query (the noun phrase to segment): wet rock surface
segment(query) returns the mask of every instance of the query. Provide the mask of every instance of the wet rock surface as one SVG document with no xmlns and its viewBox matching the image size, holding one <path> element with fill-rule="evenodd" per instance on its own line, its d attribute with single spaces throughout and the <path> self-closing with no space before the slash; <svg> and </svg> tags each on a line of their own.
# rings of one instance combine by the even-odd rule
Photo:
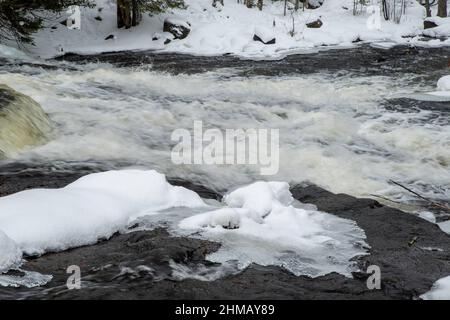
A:
<svg viewBox="0 0 450 320">
<path fill-rule="evenodd" d="M 380 48 L 374 48 L 368 45 L 362 45 L 344 50 L 325 48 L 314 53 L 290 55 L 281 60 L 257 61 L 242 59 L 229 55 L 204 57 L 200 58 L 191 55 L 151 52 L 133 52 L 119 53 L 115 52 L 92 56 L 84 56 L 69 54 L 56 59 L 60 61 L 75 62 L 79 64 L 100 62 L 105 63 L 110 63 L 117 67 L 140 67 L 151 64 L 153 70 L 168 72 L 174 74 L 194 74 L 231 68 L 238 68 L 237 76 L 285 76 L 323 72 L 336 73 L 336 76 L 352 73 L 356 75 L 361 74 L 367 76 L 373 75 L 388 76 L 407 73 L 412 75 L 416 78 L 425 80 L 434 79 L 438 76 L 447 74 L 448 64 L 450 57 L 450 48 L 446 47 L 438 48 L 426 48 L 407 46 L 397 46 L 388 50 Z M 352 59 L 342 59 L 343 55 Z"/>
<path fill-rule="evenodd" d="M 172 237 L 166 230 L 140 231 L 118 235 L 92 246 L 82 247 L 59 253 L 50 253 L 38 258 L 29 259 L 23 269 L 53 275 L 53 280 L 43 287 L 31 289 L 17 288 L 0 288 L 0 299 L 413 299 L 429 290 L 435 281 L 450 274 L 450 237 L 433 224 L 412 215 L 384 206 L 373 200 L 356 198 L 346 195 L 336 195 L 314 186 L 299 185 L 292 188 L 293 197 L 303 202 L 315 204 L 321 210 L 356 221 L 359 226 L 365 230 L 370 247 L 370 255 L 357 260 L 362 272 L 354 273 L 354 280 L 334 273 L 319 278 L 297 277 L 282 268 L 253 265 L 241 273 L 227 276 L 214 281 L 203 281 L 192 279 L 179 281 L 172 275 L 171 261 L 188 267 L 199 266 L 213 267 L 218 266 L 205 260 L 205 256 L 219 248 L 220 244 L 189 238 Z M 0 194 L 5 195 L 24 189 L 36 187 L 62 187 L 86 173 L 52 173 L 40 174 L 23 172 L 1 175 Z M 82 272 L 82 290 L 68 290 L 66 286 L 68 275 L 66 271 L 69 265 L 80 265 Z M 381 270 L 381 290 L 368 290 L 366 283 L 367 275 L 365 271 L 369 265 L 378 265 Z M 191 188 L 204 197 L 216 198 L 221 196 L 203 187 L 178 180 L 178 184 Z M 437 247 L 443 251 L 428 251 L 425 247 Z"/>
</svg>

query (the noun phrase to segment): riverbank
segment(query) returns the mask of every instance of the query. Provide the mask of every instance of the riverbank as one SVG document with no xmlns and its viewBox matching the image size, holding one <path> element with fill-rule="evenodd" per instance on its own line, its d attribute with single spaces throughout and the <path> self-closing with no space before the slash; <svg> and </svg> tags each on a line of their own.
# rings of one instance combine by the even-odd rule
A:
<svg viewBox="0 0 450 320">
<path fill-rule="evenodd" d="M 40 257 L 31 259 L 24 264 L 23 269 L 52 275 L 53 279 L 45 286 L 31 289 L 21 288 L 0 288 L 0 299 L 244 299 L 415 299 L 429 290 L 435 281 L 450 274 L 450 237 L 433 224 L 414 216 L 382 205 L 372 199 L 359 199 L 342 194 L 333 194 L 314 186 L 292 186 L 291 191 L 296 200 L 316 205 L 321 210 L 356 222 L 365 231 L 370 255 L 359 258 L 357 263 L 361 271 L 353 274 L 353 279 L 334 273 L 315 278 L 297 277 L 281 267 L 252 265 L 241 273 L 228 275 L 219 265 L 206 261 L 206 255 L 219 249 L 220 244 L 189 238 L 171 236 L 167 231 L 161 228 L 115 235 L 112 239 L 94 245 L 57 253 L 50 253 Z M 38 187 L 63 187 L 77 178 L 79 174 L 38 174 L 23 173 L 1 176 L 0 194 L 5 195 L 21 190 Z M 81 290 L 66 290 L 67 266 L 81 264 L 83 274 Z M 382 286 L 380 290 L 368 290 L 366 269 L 372 265 L 381 267 Z M 200 186 L 179 182 L 206 198 L 217 198 L 216 193 Z"/>
<path fill-rule="evenodd" d="M 347 48 L 366 43 L 371 43 L 380 48 L 390 48 L 396 45 L 407 45 L 429 47 L 448 46 L 450 43 L 441 31 L 438 38 L 424 37 L 423 21 L 425 17 L 425 9 L 415 1 L 410 2 L 398 25 L 393 21 L 385 21 L 380 15 L 379 24 L 375 27 L 367 27 L 372 15 L 363 7 L 358 15 L 353 15 L 353 0 L 325 1 L 320 8 L 294 11 L 290 3 L 288 13 L 284 15 L 284 1 L 266 1 L 262 12 L 255 8 L 249 9 L 235 1 L 225 0 L 224 5 L 212 6 L 210 0 L 186 0 L 187 9 L 171 10 L 165 13 L 149 15 L 145 14 L 140 25 L 130 29 L 117 29 L 115 0 L 96 0 L 96 8 L 81 8 L 81 30 L 72 30 L 61 24 L 58 19 L 50 19 L 45 23 L 46 28 L 34 35 L 35 46 L 24 46 L 31 55 L 46 58 L 72 53 L 93 55 L 108 52 L 154 50 L 161 52 L 181 53 L 205 56 L 229 54 L 243 58 L 256 59 L 280 59 L 292 54 L 314 52 L 323 48 Z M 183 23 L 189 23 L 191 31 L 187 38 L 180 40 L 163 31 L 164 20 L 168 18 Z M 276 42 L 268 46 L 252 39 L 257 32 L 269 37 Z M 308 28 L 307 24 L 318 20 L 322 23 L 320 28 Z"/>
</svg>

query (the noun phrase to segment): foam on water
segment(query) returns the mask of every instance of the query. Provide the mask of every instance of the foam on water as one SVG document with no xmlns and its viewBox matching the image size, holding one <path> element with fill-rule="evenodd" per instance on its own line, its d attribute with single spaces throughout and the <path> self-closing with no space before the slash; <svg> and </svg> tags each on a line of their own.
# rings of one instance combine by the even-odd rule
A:
<svg viewBox="0 0 450 320">
<path fill-rule="evenodd" d="M 172 75 L 143 68 L 116 68 L 106 65 L 86 65 L 83 71 L 50 70 L 30 73 L 22 72 L 0 74 L 0 81 L 36 99 L 44 108 L 56 126 L 51 141 L 45 145 L 15 156 L 13 161 L 32 161 L 36 163 L 92 162 L 101 163 L 108 169 L 127 164 L 151 167 L 174 176 L 198 182 L 216 189 L 224 190 L 260 179 L 258 166 L 175 166 L 170 160 L 171 149 L 175 143 L 170 140 L 172 131 L 179 128 L 192 129 L 194 120 L 202 120 L 206 128 L 280 128 L 280 171 L 274 178 L 295 183 L 308 180 L 334 192 L 343 192 L 359 196 L 378 194 L 400 199 L 410 197 L 407 193 L 387 183 L 390 178 L 409 185 L 426 195 L 438 198 L 449 198 L 450 164 L 450 127 L 446 119 L 438 115 L 430 120 L 431 111 L 411 111 L 387 109 L 383 103 L 394 94 L 419 91 L 421 83 L 414 83 L 409 75 L 399 78 L 376 76 L 361 77 L 324 74 L 302 75 L 286 77 L 240 77 L 232 70 L 191 75 Z"/>
</svg>

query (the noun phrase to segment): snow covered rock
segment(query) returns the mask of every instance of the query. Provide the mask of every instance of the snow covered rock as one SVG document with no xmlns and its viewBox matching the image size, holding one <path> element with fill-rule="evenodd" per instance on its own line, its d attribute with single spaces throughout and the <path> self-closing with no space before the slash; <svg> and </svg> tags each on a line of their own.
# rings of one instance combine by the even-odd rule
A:
<svg viewBox="0 0 450 320">
<path fill-rule="evenodd" d="M 424 24 L 424 28 L 427 29 L 423 31 L 423 35 L 429 37 L 437 38 L 440 37 L 450 37 L 450 18 L 431 17 L 433 18 L 429 18 L 425 19 Z"/>
<path fill-rule="evenodd" d="M 437 83 L 437 86 L 440 91 L 450 91 L 450 75 L 446 76 L 444 76 L 439 79 Z"/>
<path fill-rule="evenodd" d="M 255 28 L 255 32 L 253 38 L 254 41 L 259 41 L 267 45 L 275 44 L 276 42 L 276 38 L 274 34 L 271 30 L 264 28 L 260 27 L 256 27 L 258 28 Z"/>
<path fill-rule="evenodd" d="M 12 240 L 4 233 L 0 229 L 0 274 L 5 272 L 12 268 L 15 268 L 20 266 L 22 258 L 22 253 L 17 244 Z"/>
<path fill-rule="evenodd" d="M 322 19 L 319 19 L 315 20 L 306 24 L 307 27 L 310 28 L 321 28 L 323 24 L 324 23 L 320 20 Z"/>
<path fill-rule="evenodd" d="M 308 9 L 316 9 L 322 6 L 322 5 L 324 1 L 325 0 L 308 0 Z"/>
<path fill-rule="evenodd" d="M 162 210 L 178 207 L 201 207 L 205 205 L 201 198 L 194 192 L 184 188 L 173 186 L 167 182 L 165 176 L 155 171 L 129 170 L 121 170 L 92 174 L 82 178 L 62 189 L 37 189 L 20 192 L 0 199 L 0 227 L 26 254 L 34 255 L 52 251 L 61 251 L 69 248 L 92 244 L 96 243 L 100 238 L 110 238 L 115 232 L 125 231 L 130 223 L 140 216 L 154 214 Z"/>
<path fill-rule="evenodd" d="M 182 39 L 186 38 L 189 34 L 191 30 L 191 24 L 188 22 L 181 20 L 171 18 L 167 18 L 166 20 L 165 18 L 164 24 L 163 31 L 171 33 L 174 37 L 176 39 Z"/>
</svg>

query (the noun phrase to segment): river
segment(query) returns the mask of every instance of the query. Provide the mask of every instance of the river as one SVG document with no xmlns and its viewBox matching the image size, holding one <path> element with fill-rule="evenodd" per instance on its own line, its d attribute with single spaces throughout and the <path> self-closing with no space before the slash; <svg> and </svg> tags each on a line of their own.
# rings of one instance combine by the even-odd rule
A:
<svg viewBox="0 0 450 320">
<path fill-rule="evenodd" d="M 292 184 L 306 181 L 336 192 L 360 196 L 378 195 L 401 201 L 413 200 L 412 195 L 387 181 L 392 179 L 411 187 L 425 196 L 435 199 L 450 199 L 450 101 L 427 101 L 422 93 L 435 90 L 436 81 L 448 72 L 449 48 L 427 49 L 401 47 L 385 50 L 362 46 L 354 49 L 325 51 L 303 55 L 295 55 L 276 61 L 248 61 L 229 56 L 201 57 L 173 54 L 158 54 L 150 52 L 114 53 L 95 56 L 68 56 L 56 60 L 34 63 L 4 61 L 0 66 L 0 81 L 38 101 L 49 115 L 54 128 L 49 142 L 42 146 L 28 149 L 0 162 L 0 169 L 3 174 L 25 170 L 70 172 L 80 170 L 94 171 L 130 167 L 154 168 L 170 177 L 185 179 L 221 192 L 259 179 L 288 181 Z M 271 128 L 280 130 L 280 171 L 274 176 L 261 176 L 257 167 L 249 165 L 225 166 L 201 165 L 176 165 L 169 159 L 175 142 L 169 138 L 175 129 L 184 128 L 191 130 L 195 120 L 202 120 L 205 128 Z"/>
</svg>

